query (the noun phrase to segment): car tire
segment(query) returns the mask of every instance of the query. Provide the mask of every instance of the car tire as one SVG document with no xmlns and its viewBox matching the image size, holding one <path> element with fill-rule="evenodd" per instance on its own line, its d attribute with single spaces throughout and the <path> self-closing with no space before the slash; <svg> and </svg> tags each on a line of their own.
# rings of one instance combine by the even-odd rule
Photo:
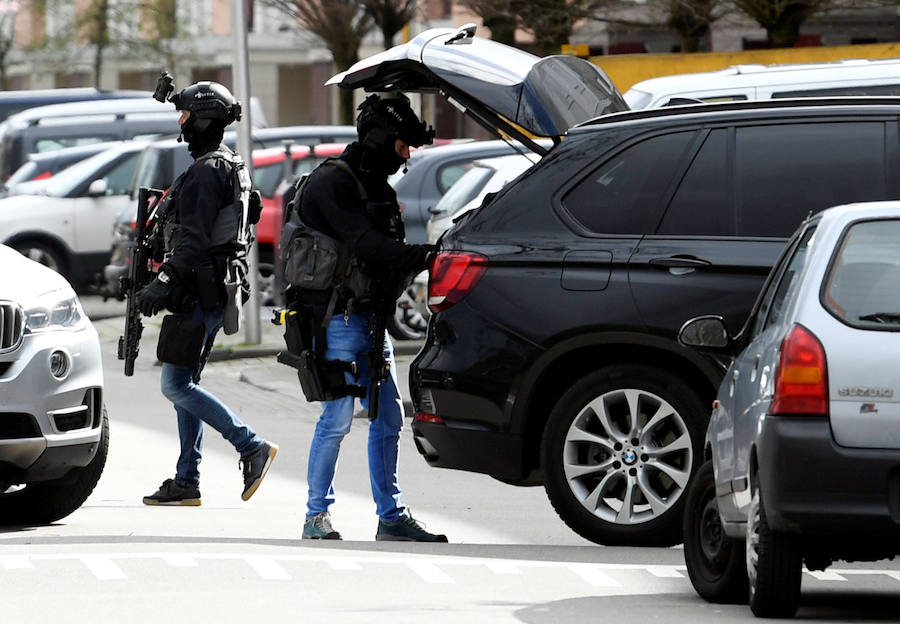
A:
<svg viewBox="0 0 900 624">
<path fill-rule="evenodd" d="M 597 370 L 577 381 L 560 399 L 552 410 L 545 428 L 542 444 L 542 460 L 547 494 L 554 508 L 567 525 L 586 539 L 605 545 L 668 546 L 681 542 L 686 489 L 699 461 L 708 415 L 700 398 L 685 381 L 664 370 L 640 365 L 618 365 Z"/>
<path fill-rule="evenodd" d="M 64 476 L 58 479 L 27 484 L 21 489 L 9 494 L 0 494 L 0 525 L 40 525 L 52 523 L 65 517 L 77 510 L 93 491 L 104 469 L 108 453 L 109 439 L 109 426 L 107 413 L 104 406 L 101 427 L 101 436 L 95 456 L 87 466 L 72 469 Z"/>
<path fill-rule="evenodd" d="M 404 292 L 397 300 L 393 315 L 389 317 L 386 326 L 391 337 L 397 340 L 419 340 L 425 337 L 428 320 L 420 310 L 420 304 L 415 297 L 415 284 Z"/>
<path fill-rule="evenodd" d="M 802 552 L 797 536 L 770 528 L 766 515 L 762 491 L 755 479 L 754 488 L 747 519 L 746 564 L 749 583 L 749 605 L 756 617 L 792 617 L 799 608 L 802 568 Z"/>
<path fill-rule="evenodd" d="M 696 472 L 687 493 L 683 527 L 684 556 L 689 578 L 698 595 L 711 603 L 747 604 L 748 584 L 744 543 L 728 537 L 724 532 L 717 505 L 712 461 L 706 461 Z"/>
<path fill-rule="evenodd" d="M 23 255 L 51 269 L 67 278 L 69 277 L 69 266 L 64 256 L 52 245 L 43 241 L 23 240 L 15 242 L 9 245 L 18 251 Z"/>
</svg>

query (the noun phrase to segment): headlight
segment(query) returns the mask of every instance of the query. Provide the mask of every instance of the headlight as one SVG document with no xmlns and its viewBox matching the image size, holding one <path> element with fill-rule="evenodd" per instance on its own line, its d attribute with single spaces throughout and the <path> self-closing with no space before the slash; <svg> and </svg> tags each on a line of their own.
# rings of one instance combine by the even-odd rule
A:
<svg viewBox="0 0 900 624">
<path fill-rule="evenodd" d="M 53 330 L 77 330 L 85 326 L 87 319 L 77 297 L 66 291 L 53 291 L 42 296 L 29 306 L 25 308 L 25 332 L 32 333 Z"/>
</svg>

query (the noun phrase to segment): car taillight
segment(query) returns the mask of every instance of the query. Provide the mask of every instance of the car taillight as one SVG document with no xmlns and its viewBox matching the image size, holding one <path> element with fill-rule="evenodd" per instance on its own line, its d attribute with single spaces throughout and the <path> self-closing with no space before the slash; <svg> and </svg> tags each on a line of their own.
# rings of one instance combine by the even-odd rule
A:
<svg viewBox="0 0 900 624">
<path fill-rule="evenodd" d="M 460 252 L 444 252 L 437 255 L 432 262 L 429 273 L 428 298 L 428 307 L 434 313 L 448 308 L 462 300 L 474 288 L 487 268 L 487 258 L 479 254 Z"/>
<path fill-rule="evenodd" d="M 808 329 L 796 324 L 782 342 L 773 398 L 770 409 L 771 414 L 827 415 L 828 411 L 827 372 L 825 351 L 819 340 Z"/>
<path fill-rule="evenodd" d="M 428 423 L 441 424 L 444 422 L 442 418 L 434 414 L 419 412 L 415 414 L 414 419 L 415 421 Z"/>
<path fill-rule="evenodd" d="M 51 171 L 45 171 L 40 174 L 32 178 L 33 181 L 42 180 L 50 178 L 53 175 Z"/>
</svg>

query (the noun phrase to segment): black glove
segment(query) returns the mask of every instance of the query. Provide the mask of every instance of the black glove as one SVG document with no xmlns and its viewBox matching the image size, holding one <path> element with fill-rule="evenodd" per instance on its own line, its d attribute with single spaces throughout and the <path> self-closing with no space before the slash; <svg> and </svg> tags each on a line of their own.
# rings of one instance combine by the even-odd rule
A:
<svg viewBox="0 0 900 624">
<path fill-rule="evenodd" d="M 416 244 L 414 245 L 408 245 L 408 253 L 407 262 L 400 264 L 406 274 L 416 274 L 427 268 L 430 260 L 433 255 L 437 250 L 437 246 L 426 244 Z"/>
<path fill-rule="evenodd" d="M 136 304 L 141 313 L 145 316 L 153 316 L 160 310 L 166 307 L 169 301 L 171 288 L 170 283 L 162 281 L 158 277 L 149 284 L 138 292 L 136 296 Z"/>
</svg>

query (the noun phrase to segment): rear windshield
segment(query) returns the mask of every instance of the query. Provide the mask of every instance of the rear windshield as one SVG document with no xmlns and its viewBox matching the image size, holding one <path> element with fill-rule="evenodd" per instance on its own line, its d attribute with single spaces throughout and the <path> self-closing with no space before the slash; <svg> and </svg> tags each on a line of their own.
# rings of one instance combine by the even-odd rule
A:
<svg viewBox="0 0 900 624">
<path fill-rule="evenodd" d="M 850 226 L 844 234 L 823 287 L 823 305 L 838 319 L 851 326 L 877 330 L 900 331 L 900 219 L 859 222 Z"/>
</svg>

